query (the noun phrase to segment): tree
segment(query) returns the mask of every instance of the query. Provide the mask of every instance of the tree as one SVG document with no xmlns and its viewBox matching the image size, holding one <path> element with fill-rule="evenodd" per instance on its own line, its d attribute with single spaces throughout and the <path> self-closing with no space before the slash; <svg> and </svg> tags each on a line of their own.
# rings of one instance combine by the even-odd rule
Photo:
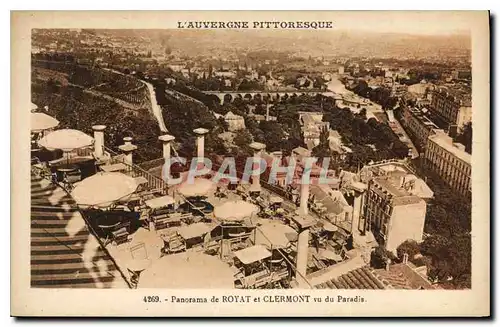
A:
<svg viewBox="0 0 500 327">
<path fill-rule="evenodd" d="M 255 140 L 259 142 L 265 143 L 269 151 L 277 151 L 281 150 L 283 141 L 286 139 L 286 135 L 280 123 L 273 121 L 262 121 L 259 126 L 263 133 L 264 139 L 260 140 Z"/>
<path fill-rule="evenodd" d="M 420 249 L 418 244 L 416 241 L 412 240 L 406 240 L 406 241 L 399 245 L 397 249 L 397 257 L 401 260 L 403 260 L 404 253 L 408 255 L 408 259 L 411 260 L 415 257 L 416 254 L 420 253 Z"/>
<path fill-rule="evenodd" d="M 370 262 L 370 266 L 376 269 L 380 269 L 385 268 L 387 263 L 389 259 L 389 256 L 387 252 L 384 247 L 380 246 L 378 246 L 375 250 L 371 252 Z"/>
<path fill-rule="evenodd" d="M 329 132 L 327 128 L 323 127 L 320 133 L 319 144 L 312 149 L 312 156 L 320 158 L 329 157 L 332 155 L 329 144 L 328 135 L 329 137 Z"/>
<path fill-rule="evenodd" d="M 456 236 L 451 239 L 436 235 L 431 236 L 425 239 L 421 246 L 421 253 L 428 256 L 432 259 L 428 273 L 429 278 L 442 283 L 448 283 L 451 279 L 451 284 L 457 288 L 470 288 L 471 266 L 471 242 L 470 235 L 466 234 L 464 235 Z"/>
<path fill-rule="evenodd" d="M 238 132 L 234 139 L 234 144 L 240 147 L 242 147 L 246 145 L 249 145 L 252 141 L 252 135 L 245 129 L 238 131 Z"/>
</svg>

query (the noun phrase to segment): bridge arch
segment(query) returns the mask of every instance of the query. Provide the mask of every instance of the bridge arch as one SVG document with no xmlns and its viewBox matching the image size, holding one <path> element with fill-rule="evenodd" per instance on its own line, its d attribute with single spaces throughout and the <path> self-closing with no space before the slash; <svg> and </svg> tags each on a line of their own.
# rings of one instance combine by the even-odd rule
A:
<svg viewBox="0 0 500 327">
<path fill-rule="evenodd" d="M 230 103 L 234 100 L 233 96 L 229 93 L 227 93 L 222 96 L 222 102 L 225 103 Z"/>
</svg>

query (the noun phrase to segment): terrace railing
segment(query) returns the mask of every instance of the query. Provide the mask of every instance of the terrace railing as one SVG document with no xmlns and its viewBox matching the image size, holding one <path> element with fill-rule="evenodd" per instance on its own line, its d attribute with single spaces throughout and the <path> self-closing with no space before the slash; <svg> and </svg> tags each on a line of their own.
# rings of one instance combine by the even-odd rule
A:
<svg viewBox="0 0 500 327">
<path fill-rule="evenodd" d="M 110 149 L 105 146 L 105 151 L 109 153 L 111 158 L 109 162 L 110 164 L 123 163 L 126 167 L 125 173 L 132 177 L 144 177 L 147 181 L 146 188 L 149 190 L 153 190 L 162 194 L 163 195 L 167 194 L 168 190 L 168 184 L 161 178 L 150 173 L 137 165 L 127 163 L 124 156 L 117 153 Z"/>
</svg>

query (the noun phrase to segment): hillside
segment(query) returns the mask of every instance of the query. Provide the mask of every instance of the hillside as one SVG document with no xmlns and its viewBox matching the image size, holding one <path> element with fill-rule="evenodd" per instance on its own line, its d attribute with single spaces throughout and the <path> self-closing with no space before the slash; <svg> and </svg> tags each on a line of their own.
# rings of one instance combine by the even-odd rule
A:
<svg viewBox="0 0 500 327">
<path fill-rule="evenodd" d="M 48 106 L 50 115 L 54 116 L 61 122 L 60 127 L 78 129 L 92 136 L 92 125 L 102 124 L 107 126 L 105 140 L 107 146 L 116 151 L 118 146 L 123 144 L 123 137 L 130 136 L 134 138 L 134 143 L 139 147 L 135 154 L 135 161 L 140 162 L 150 160 L 161 156 L 161 146 L 157 138 L 160 132 L 157 122 L 151 112 L 151 100 L 146 86 L 134 77 L 124 75 L 98 68 L 78 65 L 74 63 L 42 60 L 32 60 L 32 102 L 36 104 L 41 108 Z"/>
</svg>

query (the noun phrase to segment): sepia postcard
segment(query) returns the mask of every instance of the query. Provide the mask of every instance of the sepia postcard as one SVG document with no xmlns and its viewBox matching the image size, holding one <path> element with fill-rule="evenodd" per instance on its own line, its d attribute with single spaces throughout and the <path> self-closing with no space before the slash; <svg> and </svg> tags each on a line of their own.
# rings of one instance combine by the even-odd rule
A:
<svg viewBox="0 0 500 327">
<path fill-rule="evenodd" d="M 19 11 L 11 13 L 12 121 L 11 316 L 126 316 L 187 317 L 201 316 L 356 317 L 490 317 L 490 265 L 489 158 L 490 74 L 489 13 L 485 11 L 252 11 Z"/>
</svg>

